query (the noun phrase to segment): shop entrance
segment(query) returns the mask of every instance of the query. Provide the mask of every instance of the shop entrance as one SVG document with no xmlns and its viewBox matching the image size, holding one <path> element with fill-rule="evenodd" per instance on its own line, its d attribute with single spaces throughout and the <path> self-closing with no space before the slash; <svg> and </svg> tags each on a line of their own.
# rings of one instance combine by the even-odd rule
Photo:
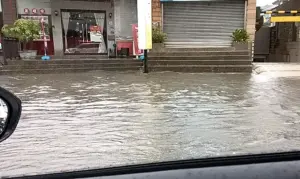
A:
<svg viewBox="0 0 300 179">
<path fill-rule="evenodd" d="M 62 26 L 64 49 L 64 54 L 73 54 L 71 55 L 78 54 L 82 55 L 85 54 L 107 54 L 107 42 L 106 19 L 106 15 L 105 11 L 78 10 L 62 10 L 61 14 L 62 18 Z"/>
</svg>

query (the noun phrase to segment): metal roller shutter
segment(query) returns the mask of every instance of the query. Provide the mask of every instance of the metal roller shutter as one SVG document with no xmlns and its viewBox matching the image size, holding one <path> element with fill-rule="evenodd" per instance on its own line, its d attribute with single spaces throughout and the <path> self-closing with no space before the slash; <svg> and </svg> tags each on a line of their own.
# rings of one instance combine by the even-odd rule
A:
<svg viewBox="0 0 300 179">
<path fill-rule="evenodd" d="M 132 24 L 137 24 L 137 0 L 114 0 L 115 22 L 115 35 L 117 40 L 121 40 L 132 39 Z"/>
<path fill-rule="evenodd" d="M 163 4 L 163 29 L 168 38 L 165 44 L 168 47 L 186 47 L 190 46 L 194 47 L 197 46 L 202 47 L 231 46 L 231 35 L 234 30 L 240 28 L 244 27 L 245 0 L 227 0 L 225 1 L 217 1 L 177 2 L 167 2 Z"/>
</svg>

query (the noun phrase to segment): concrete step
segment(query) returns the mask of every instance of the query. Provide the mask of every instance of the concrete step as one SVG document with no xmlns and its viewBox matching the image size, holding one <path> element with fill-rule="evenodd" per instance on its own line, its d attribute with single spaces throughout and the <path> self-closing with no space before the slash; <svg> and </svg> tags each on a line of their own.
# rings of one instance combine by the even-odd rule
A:
<svg viewBox="0 0 300 179">
<path fill-rule="evenodd" d="M 252 63 L 252 61 L 248 60 L 154 60 L 156 61 L 149 60 L 149 66 L 154 66 L 161 65 L 159 66 L 177 65 L 251 65 Z"/>
<path fill-rule="evenodd" d="M 227 56 L 244 55 L 249 55 L 249 51 L 232 51 L 234 52 L 226 51 L 192 51 L 185 51 L 183 52 L 151 52 L 149 53 L 149 57 L 154 56 Z"/>
<path fill-rule="evenodd" d="M 130 63 L 90 63 L 66 64 L 62 64 L 44 63 L 33 64 L 29 63 L 30 64 L 25 63 L 24 65 L 9 65 L 4 67 L 4 69 L 10 70 L 19 69 L 47 69 L 66 68 L 92 68 L 111 67 L 129 67 L 142 66 L 142 62 L 134 62 Z"/>
<path fill-rule="evenodd" d="M 239 55 L 231 56 L 222 55 L 218 56 L 151 56 L 149 57 L 149 61 L 164 60 L 176 60 L 180 61 L 193 60 L 199 60 L 197 61 L 204 60 L 250 60 L 250 57 L 247 55 Z"/>
<path fill-rule="evenodd" d="M 101 55 L 97 54 L 93 55 L 86 55 L 76 54 L 78 55 L 66 54 L 68 55 L 64 55 L 63 58 L 64 59 L 108 59 L 108 56 L 106 55 Z M 55 56 L 51 56 L 51 59 L 56 60 L 56 59 L 60 59 L 63 57 L 61 56 L 57 56 L 53 55 Z M 40 60 L 42 56 L 37 56 L 37 59 Z"/>
<path fill-rule="evenodd" d="M 133 67 L 106 67 L 98 68 L 100 67 L 90 68 L 65 68 L 47 69 L 28 69 L 10 70 L 0 70 L 0 75 L 4 75 L 21 74 L 46 74 L 65 73 L 74 73 L 92 71 L 96 70 L 113 71 L 139 71 L 141 68 L 141 66 L 137 66 Z"/>
<path fill-rule="evenodd" d="M 233 51 L 236 49 L 233 47 L 222 47 L 218 48 L 214 47 L 209 48 L 209 47 L 207 48 L 203 47 L 197 48 L 193 46 L 189 47 L 186 47 L 182 48 L 178 47 L 172 48 L 167 48 L 157 49 L 157 50 L 165 52 L 191 52 L 208 51 Z M 150 50 L 149 53 L 151 53 L 154 51 Z"/>
<path fill-rule="evenodd" d="M 252 71 L 252 65 L 171 65 L 169 66 L 153 66 L 149 67 L 149 71 L 168 71 L 179 72 L 198 73 L 212 73 L 210 72 L 217 73 L 251 73 Z"/>
<path fill-rule="evenodd" d="M 40 64 L 89 64 L 93 63 L 93 64 L 97 63 L 101 64 L 106 63 L 118 63 L 122 64 L 129 63 L 135 63 L 140 62 L 140 63 L 142 62 L 136 59 L 103 59 L 105 60 L 89 59 L 84 60 L 76 59 L 64 59 L 62 60 L 51 60 L 47 61 L 37 60 L 12 60 L 8 61 L 8 64 L 11 65 L 22 65 L 29 64 L 33 65 Z"/>
</svg>

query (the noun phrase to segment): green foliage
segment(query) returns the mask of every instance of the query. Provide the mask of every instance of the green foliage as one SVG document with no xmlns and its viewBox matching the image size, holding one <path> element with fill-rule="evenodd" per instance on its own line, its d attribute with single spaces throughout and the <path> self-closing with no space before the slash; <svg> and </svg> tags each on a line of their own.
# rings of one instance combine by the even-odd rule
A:
<svg viewBox="0 0 300 179">
<path fill-rule="evenodd" d="M 4 25 L 1 30 L 1 31 L 4 36 L 4 37 L 16 39 L 17 38 L 14 26 L 12 25 Z"/>
<path fill-rule="evenodd" d="M 21 42 L 29 42 L 39 38 L 40 36 L 40 31 L 41 29 L 40 24 L 39 22 L 27 19 L 17 19 L 13 25 L 4 25 L 1 30 L 4 36 L 10 38 L 14 38 L 20 41 Z"/>
<path fill-rule="evenodd" d="M 21 42 L 29 42 L 35 40 L 33 39 L 37 39 L 40 37 L 40 33 L 41 29 L 40 24 L 39 22 L 27 19 L 19 19 L 15 21 L 14 26 L 14 31 L 16 35 L 16 38 Z"/>
<path fill-rule="evenodd" d="M 154 27 L 156 28 L 153 28 L 152 33 L 152 43 L 161 43 L 165 42 L 165 41 L 167 37 L 167 35 L 161 31 L 162 30 L 158 27 Z"/>
<path fill-rule="evenodd" d="M 233 40 L 233 42 L 247 42 L 249 39 L 249 35 L 245 29 L 236 29 L 232 34 L 232 36 L 231 36 Z"/>
</svg>

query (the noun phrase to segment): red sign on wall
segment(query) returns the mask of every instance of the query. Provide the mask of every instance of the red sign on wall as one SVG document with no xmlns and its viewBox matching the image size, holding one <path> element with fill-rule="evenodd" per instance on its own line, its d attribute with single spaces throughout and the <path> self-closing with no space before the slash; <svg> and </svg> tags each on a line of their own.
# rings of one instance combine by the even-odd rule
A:
<svg viewBox="0 0 300 179">
<path fill-rule="evenodd" d="M 24 11 L 25 14 L 29 14 L 30 12 L 31 11 L 27 8 L 25 8 Z"/>
<path fill-rule="evenodd" d="M 33 8 L 32 11 L 33 14 L 36 14 L 37 13 L 37 9 L 35 8 Z"/>
<path fill-rule="evenodd" d="M 45 14 L 45 9 L 40 9 L 40 14 Z"/>
</svg>

